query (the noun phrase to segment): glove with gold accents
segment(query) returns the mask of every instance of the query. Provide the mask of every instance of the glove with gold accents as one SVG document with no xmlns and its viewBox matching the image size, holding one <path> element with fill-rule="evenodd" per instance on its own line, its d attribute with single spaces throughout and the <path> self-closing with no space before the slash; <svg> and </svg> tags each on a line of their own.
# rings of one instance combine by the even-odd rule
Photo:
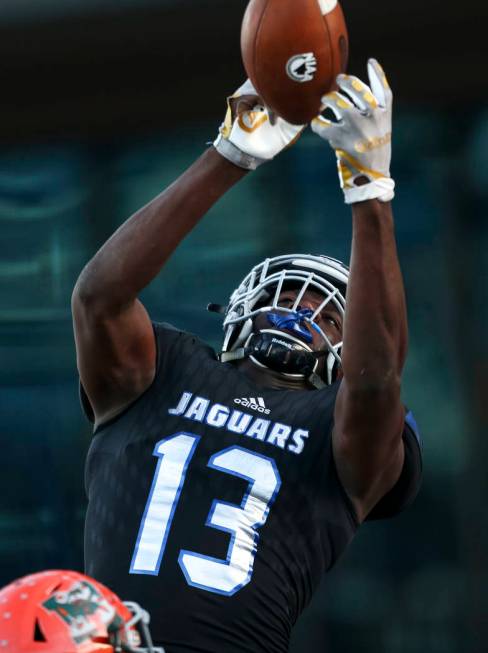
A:
<svg viewBox="0 0 488 653">
<path fill-rule="evenodd" d="M 331 109 L 338 122 L 325 119 L 322 115 L 317 117 L 311 123 L 312 130 L 328 142 L 336 152 L 340 182 L 347 204 L 373 199 L 385 202 L 393 200 L 395 184 L 390 175 L 392 117 L 393 96 L 383 69 L 375 59 L 369 59 L 368 64 L 368 72 L 370 87 L 354 76 L 342 75 L 337 76 L 337 83 L 341 92 L 333 92 L 322 97 L 322 107 Z"/>
<path fill-rule="evenodd" d="M 285 148 L 293 144 L 298 138 L 305 127 L 293 125 L 274 115 L 264 106 L 251 82 L 247 80 L 227 101 L 228 107 L 225 119 L 219 130 L 219 135 L 213 144 L 221 155 L 236 165 L 246 169 L 253 170 L 263 163 L 272 159 Z"/>
</svg>

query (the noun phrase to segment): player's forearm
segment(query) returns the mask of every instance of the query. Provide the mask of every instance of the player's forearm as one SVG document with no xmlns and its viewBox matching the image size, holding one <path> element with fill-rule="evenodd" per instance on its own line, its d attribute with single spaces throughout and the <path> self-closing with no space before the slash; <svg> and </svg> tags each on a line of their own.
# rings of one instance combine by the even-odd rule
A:
<svg viewBox="0 0 488 653">
<path fill-rule="evenodd" d="M 405 299 L 402 277 L 398 260 L 394 232 L 393 216 L 390 204 L 372 200 L 353 205 L 353 235 L 350 272 L 344 328 L 344 339 L 342 362 L 344 376 L 350 389 L 383 390 L 398 387 L 407 349 L 408 332 Z"/>
<path fill-rule="evenodd" d="M 93 301 L 102 305 L 121 306 L 133 300 L 157 275 L 165 263 L 183 239 L 223 194 L 245 175 L 246 171 L 230 163 L 218 154 L 214 148 L 210 148 L 178 179 L 161 194 L 127 220 L 100 249 L 84 268 L 76 284 L 75 292 L 87 301 Z"/>
</svg>

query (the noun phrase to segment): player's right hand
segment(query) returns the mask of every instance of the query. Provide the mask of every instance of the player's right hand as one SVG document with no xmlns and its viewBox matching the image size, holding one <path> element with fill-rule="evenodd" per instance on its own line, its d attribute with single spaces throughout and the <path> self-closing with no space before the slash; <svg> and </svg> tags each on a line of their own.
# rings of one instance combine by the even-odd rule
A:
<svg viewBox="0 0 488 653">
<path fill-rule="evenodd" d="M 228 107 L 225 119 L 220 128 L 218 136 L 213 145 L 221 155 L 236 165 L 246 169 L 253 170 L 263 163 L 272 159 L 284 149 L 294 143 L 298 139 L 305 126 L 292 125 L 281 118 L 272 114 L 270 110 L 266 108 L 250 80 L 246 81 L 227 101 Z"/>
</svg>

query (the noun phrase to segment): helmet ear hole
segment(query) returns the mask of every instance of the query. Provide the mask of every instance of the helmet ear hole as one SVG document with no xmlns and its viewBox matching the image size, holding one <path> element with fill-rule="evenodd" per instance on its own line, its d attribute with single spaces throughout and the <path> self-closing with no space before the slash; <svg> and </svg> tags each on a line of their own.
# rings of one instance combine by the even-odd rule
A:
<svg viewBox="0 0 488 653">
<path fill-rule="evenodd" d="M 46 642 L 47 640 L 42 630 L 38 619 L 35 620 L 34 633 L 34 638 L 33 638 L 35 642 Z"/>
</svg>

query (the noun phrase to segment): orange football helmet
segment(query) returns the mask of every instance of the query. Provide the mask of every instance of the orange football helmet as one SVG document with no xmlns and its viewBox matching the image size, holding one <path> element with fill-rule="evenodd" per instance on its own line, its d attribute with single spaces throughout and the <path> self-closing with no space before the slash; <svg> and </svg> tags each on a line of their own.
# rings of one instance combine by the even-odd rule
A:
<svg viewBox="0 0 488 653">
<path fill-rule="evenodd" d="M 33 574 L 17 580 L 0 590 L 0 652 L 9 653 L 164 653 L 163 648 L 154 648 L 149 631 L 149 614 L 136 603 L 123 602 L 111 591 L 100 583 L 80 573 L 69 571 L 52 570 Z"/>
</svg>

